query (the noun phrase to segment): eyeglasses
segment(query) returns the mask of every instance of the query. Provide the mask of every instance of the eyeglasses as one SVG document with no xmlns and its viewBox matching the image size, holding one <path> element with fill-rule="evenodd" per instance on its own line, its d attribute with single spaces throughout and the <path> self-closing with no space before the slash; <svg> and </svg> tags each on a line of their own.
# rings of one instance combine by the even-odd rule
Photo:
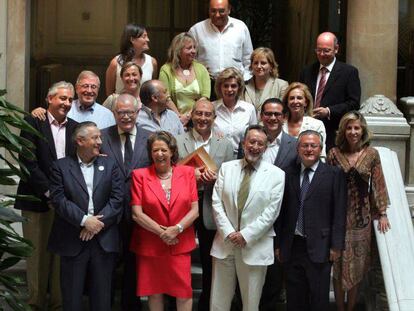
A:
<svg viewBox="0 0 414 311">
<path fill-rule="evenodd" d="M 263 115 L 266 117 L 270 117 L 274 116 L 276 117 L 280 117 L 284 115 L 283 113 L 279 112 L 265 111 L 267 112 L 263 112 Z"/>
<path fill-rule="evenodd" d="M 219 13 L 219 15 L 225 15 L 227 11 L 227 10 L 223 8 L 221 9 L 211 9 L 209 10 L 212 15 L 217 15 L 215 14 Z"/>
<path fill-rule="evenodd" d="M 324 48 L 325 49 L 320 48 L 316 48 L 315 51 L 318 54 L 329 54 L 333 51 L 332 49 Z"/>
<path fill-rule="evenodd" d="M 93 84 L 83 84 L 79 86 L 82 86 L 80 87 L 85 89 L 92 88 L 90 89 L 95 90 L 99 87 L 97 85 Z"/>
<path fill-rule="evenodd" d="M 124 116 L 132 117 L 138 112 L 136 111 L 116 111 L 117 114 L 121 117 L 126 117 Z"/>
</svg>

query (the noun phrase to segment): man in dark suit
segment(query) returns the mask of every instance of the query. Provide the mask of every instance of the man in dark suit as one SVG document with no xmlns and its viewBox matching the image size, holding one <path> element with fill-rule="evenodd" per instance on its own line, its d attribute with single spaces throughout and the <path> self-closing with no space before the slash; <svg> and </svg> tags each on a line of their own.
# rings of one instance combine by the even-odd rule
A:
<svg viewBox="0 0 414 311">
<path fill-rule="evenodd" d="M 34 152 L 37 158 L 33 160 L 27 160 L 24 156 L 19 157 L 29 170 L 30 175 L 27 180 L 20 180 L 17 191 L 17 195 L 34 195 L 41 201 L 35 202 L 16 199 L 15 208 L 22 210 L 22 215 L 27 218 L 28 222 L 23 224 L 23 236 L 32 241 L 34 248 L 32 256 L 27 259 L 27 279 L 29 294 L 28 302 L 34 310 L 44 310 L 45 308 L 48 286 L 49 284 L 50 296 L 49 309 L 53 310 L 61 308 L 61 299 L 59 275 L 59 258 L 47 251 L 47 241 L 53 221 L 54 211 L 50 207 L 50 187 L 49 170 L 52 162 L 75 152 L 71 137 L 77 122 L 66 117 L 71 107 L 74 94 L 73 85 L 61 80 L 50 87 L 46 100 L 48 107 L 46 113 L 46 119 L 42 121 L 30 116 L 25 117 L 26 121 L 43 135 L 45 139 L 24 131 L 20 132 L 22 137 L 32 142 L 36 148 Z"/>
<path fill-rule="evenodd" d="M 331 263 L 338 258 L 344 246 L 347 193 L 345 175 L 339 168 L 330 166 L 320 161 L 320 155 L 322 148 L 321 138 L 318 132 L 309 130 L 301 133 L 298 139 L 298 153 L 302 163 L 286 168 L 286 184 L 282 207 L 277 223 L 277 234 L 275 242 L 275 255 L 283 263 L 286 274 L 287 304 L 287 310 L 301 310 L 323 311 L 329 309 L 329 291 Z"/>
<path fill-rule="evenodd" d="M 283 125 L 287 111 L 287 107 L 277 98 L 270 98 L 265 100 L 261 108 L 260 116 L 264 126 L 268 133 L 270 142 L 263 156 L 264 160 L 274 164 L 283 170 L 296 163 L 298 156 L 297 157 L 296 139 L 283 131 Z M 263 311 L 268 310 L 274 310 L 276 303 L 284 300 L 282 293 L 283 285 L 282 268 L 280 262 L 276 261 L 274 264 L 268 266 L 266 277 L 259 308 Z"/>
<path fill-rule="evenodd" d="M 125 193 L 123 207 L 123 215 L 120 226 L 123 247 L 121 261 L 124 267 L 122 282 L 121 304 L 122 310 L 140 310 L 140 299 L 136 295 L 136 263 L 135 254 L 129 251 L 130 240 L 132 233 L 133 223 L 131 215 L 130 198 L 130 183 L 132 170 L 148 166 L 150 162 L 148 158 L 147 145 L 147 140 L 151 133 L 143 128 L 138 128 L 136 123 L 138 112 L 138 102 L 134 96 L 127 94 L 122 94 L 116 100 L 113 107 L 113 112 L 115 117 L 116 125 L 102 130 L 102 138 L 103 142 L 101 152 L 116 160 L 117 164 L 121 170 L 121 177 L 125 185 Z"/>
<path fill-rule="evenodd" d="M 195 221 L 195 225 L 199 242 L 200 257 L 203 271 L 202 278 L 202 290 L 198 304 L 198 310 L 209 310 L 209 304 L 211 284 L 212 260 L 210 254 L 211 247 L 213 242 L 216 231 L 216 227 L 212 213 L 212 194 L 214 183 L 217 177 L 217 173 L 206 168 L 196 168 L 196 176 L 199 192 L 199 218 Z M 212 132 L 212 127 L 215 117 L 215 110 L 213 104 L 204 98 L 196 102 L 191 115 L 192 117 L 193 129 L 177 137 L 177 144 L 179 155 L 181 159 L 194 151 L 199 147 L 203 146 L 219 168 L 222 163 L 233 159 L 233 148 L 231 142 L 225 138 L 215 137 Z"/>
<path fill-rule="evenodd" d="M 296 138 L 293 137 L 286 133 L 282 130 L 288 108 L 277 98 L 270 98 L 265 100 L 261 108 L 260 118 L 269 135 L 270 142 L 263 156 L 264 160 L 274 164 L 283 170 L 296 162 L 297 158 Z"/>
<path fill-rule="evenodd" d="M 121 174 L 114 160 L 108 157 L 100 156 L 101 137 L 100 132 L 95 123 L 87 121 L 80 124 L 76 127 L 73 136 L 76 146 L 76 156 L 69 156 L 59 160 L 52 165 L 50 190 L 52 202 L 55 209 L 55 217 L 49 240 L 48 248 L 52 252 L 61 256 L 61 282 L 63 310 L 77 311 L 83 309 L 82 302 L 85 280 L 87 276 L 90 283 L 88 290 L 90 299 L 90 311 L 111 311 L 111 287 L 112 275 L 116 260 L 117 254 L 120 250 L 118 224 L 121 215 L 124 192 L 124 185 L 121 179 Z"/>
<path fill-rule="evenodd" d="M 315 51 L 319 61 L 307 67 L 301 72 L 300 81 L 308 85 L 314 99 L 314 105 L 313 116 L 323 121 L 326 129 L 327 137 L 326 145 L 327 151 L 335 145 L 335 138 L 340 120 L 344 114 L 352 110 L 358 110 L 360 106 L 361 89 L 358 71 L 355 67 L 339 61 L 335 57 L 338 52 L 339 47 L 337 38 L 333 33 L 325 32 L 318 36 Z"/>
</svg>

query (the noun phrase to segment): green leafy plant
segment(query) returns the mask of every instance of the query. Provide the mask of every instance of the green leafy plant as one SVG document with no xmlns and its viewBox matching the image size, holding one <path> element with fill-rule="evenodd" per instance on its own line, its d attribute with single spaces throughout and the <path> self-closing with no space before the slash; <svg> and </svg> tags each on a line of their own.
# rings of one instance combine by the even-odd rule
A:
<svg viewBox="0 0 414 311">
<path fill-rule="evenodd" d="M 15 198 L 35 201 L 39 199 L 29 196 L 24 196 L 1 193 L 0 196 L 0 304 L 6 303 L 14 310 L 30 310 L 30 307 L 24 302 L 24 298 L 19 290 L 19 286 L 24 285 L 24 281 L 18 276 L 13 275 L 8 270 L 24 258 L 30 256 L 33 248 L 32 243 L 18 234 L 11 225 L 16 222 L 25 222 L 24 218 L 20 216 L 12 210 Z M 35 155 L 32 150 L 36 147 L 29 141 L 21 137 L 13 132 L 12 128 L 28 131 L 40 137 L 42 135 L 38 132 L 23 119 L 26 112 L 14 105 L 8 102 L 5 97 L 6 91 L 0 89 L 0 159 L 4 161 L 6 168 L 0 168 L 0 186 L 13 186 L 17 185 L 16 176 L 25 181 L 30 172 L 20 160 L 17 155 L 30 159 L 35 159 Z"/>
</svg>

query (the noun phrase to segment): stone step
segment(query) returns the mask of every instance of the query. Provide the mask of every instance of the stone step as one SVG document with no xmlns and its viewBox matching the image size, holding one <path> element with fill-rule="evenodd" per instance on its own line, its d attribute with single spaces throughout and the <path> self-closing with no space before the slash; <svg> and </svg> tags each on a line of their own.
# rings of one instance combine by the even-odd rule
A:
<svg viewBox="0 0 414 311">
<path fill-rule="evenodd" d="M 193 297 L 194 304 L 193 305 L 193 310 L 197 310 L 197 305 L 199 296 L 201 292 L 202 278 L 202 273 L 201 264 L 199 263 L 198 252 L 193 252 L 192 257 L 192 265 L 191 269 L 192 275 Z M 23 260 L 11 268 L 7 270 L 7 274 L 18 276 L 25 281 L 26 275 L 26 261 Z M 120 310 L 120 287 L 117 283 L 117 288 L 115 296 L 115 300 L 113 310 L 116 311 Z M 333 288 L 331 281 L 330 302 L 330 311 L 336 310 Z M 277 303 L 275 307 L 274 311 L 286 311 L 286 303 Z M 364 311 L 365 307 L 362 301 L 358 303 L 354 311 Z M 21 294 L 25 297 L 28 295 L 26 285 L 19 288 L 21 290 Z M 147 298 L 142 298 L 144 310 L 148 310 L 147 302 Z M 0 301 L 1 311 L 4 304 Z M 87 306 L 87 299 L 85 296 L 85 306 Z M 5 311 L 12 310 L 5 307 L 4 308 Z M 236 309 L 231 311 L 237 311 Z"/>
</svg>

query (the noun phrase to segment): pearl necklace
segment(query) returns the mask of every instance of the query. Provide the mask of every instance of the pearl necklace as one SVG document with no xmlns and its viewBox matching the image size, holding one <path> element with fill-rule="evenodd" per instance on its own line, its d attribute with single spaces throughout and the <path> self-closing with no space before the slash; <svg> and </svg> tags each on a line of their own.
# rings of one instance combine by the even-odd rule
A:
<svg viewBox="0 0 414 311">
<path fill-rule="evenodd" d="M 164 180 L 168 180 L 172 175 L 172 171 L 171 171 L 165 176 L 160 176 L 157 172 L 156 174 L 159 179 Z"/>
</svg>

